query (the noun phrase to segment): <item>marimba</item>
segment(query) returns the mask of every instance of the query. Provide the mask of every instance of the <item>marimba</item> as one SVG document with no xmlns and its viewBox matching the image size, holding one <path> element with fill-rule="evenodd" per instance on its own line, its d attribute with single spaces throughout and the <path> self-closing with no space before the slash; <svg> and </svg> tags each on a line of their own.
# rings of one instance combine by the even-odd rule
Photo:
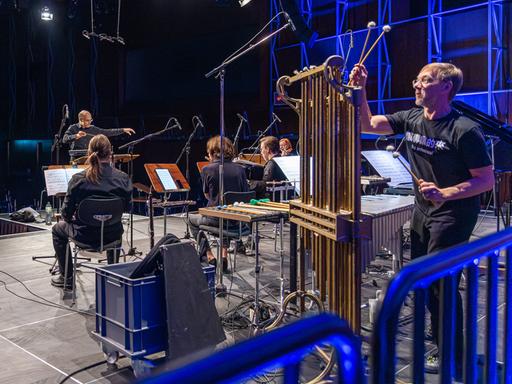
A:
<svg viewBox="0 0 512 384">
<path fill-rule="evenodd" d="M 282 304 L 284 300 L 284 261 L 283 238 L 283 229 L 284 219 L 288 217 L 289 213 L 289 205 L 284 203 L 266 202 L 261 203 L 251 204 L 237 204 L 214 207 L 200 208 L 199 213 L 204 216 L 220 218 L 227 220 L 241 221 L 252 225 L 252 235 L 254 243 L 255 259 L 255 316 L 253 320 L 253 328 L 259 329 L 259 282 L 261 270 L 259 256 L 259 236 L 258 225 L 260 222 L 269 221 L 274 222 L 279 220 L 280 230 L 280 299 Z"/>
</svg>

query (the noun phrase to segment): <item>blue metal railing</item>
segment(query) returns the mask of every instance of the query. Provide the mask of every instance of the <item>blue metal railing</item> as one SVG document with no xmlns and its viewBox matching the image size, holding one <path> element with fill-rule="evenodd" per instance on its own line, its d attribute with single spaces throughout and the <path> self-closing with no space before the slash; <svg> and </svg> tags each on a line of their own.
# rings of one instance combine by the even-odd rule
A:
<svg viewBox="0 0 512 384">
<path fill-rule="evenodd" d="M 486 269 L 486 321 L 484 347 L 485 362 L 483 383 L 497 383 L 498 289 L 498 261 L 501 253 L 506 262 L 504 297 L 505 304 L 512 296 L 512 229 L 508 229 L 470 243 L 448 249 L 413 261 L 401 270 L 390 283 L 374 330 L 372 348 L 372 365 L 373 369 L 372 382 L 376 384 L 387 384 L 395 382 L 396 362 L 396 340 L 399 315 L 402 306 L 410 291 L 414 291 L 413 382 L 419 384 L 424 383 L 424 358 L 425 350 L 424 339 L 426 290 L 432 283 L 440 281 L 440 342 L 439 346 L 441 383 L 451 383 L 454 373 L 454 344 L 462 340 L 454 340 L 455 320 L 455 300 L 457 275 L 465 270 L 466 282 L 465 330 L 464 334 L 465 350 L 463 362 L 464 383 L 477 383 L 478 289 L 478 269 L 482 260 L 487 260 Z M 504 326 L 500 328 L 500 335 L 503 339 L 504 383 L 512 383 L 512 305 L 506 305 L 504 309 Z"/>
<path fill-rule="evenodd" d="M 352 332 L 347 323 L 334 315 L 326 314 L 321 314 L 314 317 L 304 319 L 262 335 L 245 341 L 220 351 L 210 356 L 169 372 L 142 381 L 143 384 L 172 383 L 239 383 L 261 373 L 269 370 L 281 368 L 284 377 L 282 382 L 288 384 L 299 382 L 301 363 L 302 357 L 311 352 L 315 345 L 328 344 L 336 349 L 335 357 L 338 369 L 338 383 L 365 383 L 361 353 L 360 341 Z"/>
</svg>

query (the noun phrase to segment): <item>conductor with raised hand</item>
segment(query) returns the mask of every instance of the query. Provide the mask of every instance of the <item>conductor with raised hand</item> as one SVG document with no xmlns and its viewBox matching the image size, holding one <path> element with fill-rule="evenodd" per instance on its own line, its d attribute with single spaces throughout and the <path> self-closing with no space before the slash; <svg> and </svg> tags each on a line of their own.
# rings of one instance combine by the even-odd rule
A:
<svg viewBox="0 0 512 384">
<path fill-rule="evenodd" d="M 479 194 L 493 188 L 494 176 L 490 158 L 486 150 L 485 142 L 479 125 L 452 109 L 451 101 L 462 86 L 463 74 L 459 68 L 450 63 L 432 63 L 423 67 L 412 84 L 415 94 L 415 108 L 386 115 L 372 115 L 368 105 L 365 88 L 368 75 L 367 69 L 361 64 L 356 65 L 351 72 L 349 85 L 363 87 L 363 100 L 361 108 L 361 126 L 363 132 L 383 135 L 403 134 L 412 171 L 418 178 L 415 188 L 415 203 L 411 223 L 411 258 L 416 258 L 468 241 L 476 223 L 480 207 Z M 461 296 L 459 291 L 456 296 L 455 347 L 455 379 L 462 377 L 463 346 L 463 317 Z M 434 343 L 439 344 L 439 283 L 430 286 L 428 305 L 431 314 L 432 336 Z M 439 354 L 435 353 L 426 358 L 426 372 L 437 373 L 439 368 Z M 460 272 L 456 277 L 457 287 L 461 276 Z"/>
<path fill-rule="evenodd" d="M 78 115 L 78 122 L 69 127 L 64 134 L 63 143 L 69 143 L 70 149 L 74 150 L 87 149 L 90 141 L 95 135 L 102 134 L 108 137 L 120 135 L 124 133 L 131 135 L 136 132 L 131 128 L 105 129 L 92 125 L 93 120 L 90 112 L 86 110 L 81 110 Z"/>
</svg>

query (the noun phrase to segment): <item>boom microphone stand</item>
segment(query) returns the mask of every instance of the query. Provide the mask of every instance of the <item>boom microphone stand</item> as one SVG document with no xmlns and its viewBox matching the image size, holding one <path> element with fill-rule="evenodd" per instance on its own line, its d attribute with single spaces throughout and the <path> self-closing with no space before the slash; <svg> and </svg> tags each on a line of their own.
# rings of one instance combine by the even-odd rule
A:
<svg viewBox="0 0 512 384">
<path fill-rule="evenodd" d="M 68 105 L 64 104 L 62 112 L 62 117 L 60 125 L 58 132 L 54 137 L 54 141 L 51 148 L 51 152 L 52 154 L 55 150 L 56 152 L 56 165 L 60 165 L 60 158 L 61 138 L 63 129 L 66 124 L 66 122 L 69 118 L 69 112 Z"/>
<path fill-rule="evenodd" d="M 182 157 L 185 152 L 186 154 L 186 165 L 185 176 L 186 180 L 190 183 L 189 161 L 190 153 L 190 147 L 191 141 L 195 134 L 199 126 L 205 128 L 203 124 L 198 116 L 193 116 L 192 121 L 194 128 L 177 159 L 175 163 L 178 164 Z M 188 239 L 190 238 L 189 221 L 188 222 L 189 216 L 189 205 L 187 204 L 185 205 L 186 211 L 186 230 L 184 238 Z M 185 200 L 189 200 L 189 194 L 190 190 L 186 190 L 186 196 Z"/>
<path fill-rule="evenodd" d="M 133 150 L 134 146 L 150 138 L 164 133 L 175 128 L 181 129 L 180 125 L 176 118 L 172 117 L 167 121 L 165 128 L 161 130 L 147 135 L 122 145 L 117 149 L 122 149 L 127 148 L 129 154 L 133 158 Z M 143 253 L 136 251 L 136 247 L 133 246 L 133 202 L 130 207 L 130 247 L 127 256 L 135 256 Z M 129 176 L 131 181 L 133 182 L 133 160 L 130 160 L 131 165 L 129 168 Z M 169 127 L 169 123 L 174 120 L 174 124 Z M 133 190 L 132 188 L 131 196 L 131 200 L 133 200 Z"/>
<path fill-rule="evenodd" d="M 233 141 L 233 145 L 235 149 L 235 152 L 238 153 L 238 144 L 240 132 L 242 127 L 244 123 L 248 123 L 247 119 L 242 115 L 238 113 L 237 114 L 238 118 L 239 116 L 240 122 L 238 127 Z"/>
<path fill-rule="evenodd" d="M 296 29 L 287 13 L 283 12 L 287 21 L 284 25 L 253 44 L 250 41 L 246 46 L 248 47 L 240 51 L 240 49 L 226 59 L 218 66 L 206 74 L 205 77 L 209 78 L 213 76 L 219 80 L 219 88 L 220 94 L 219 107 L 220 117 L 219 115 L 220 139 L 220 153 L 219 176 L 219 192 L 220 204 L 224 205 L 224 157 L 225 115 L 224 117 L 225 109 L 224 105 L 225 97 L 225 77 L 226 69 L 229 65 L 282 31 L 288 28 Z M 217 268 L 218 278 L 217 290 L 220 292 L 226 292 L 226 287 L 223 283 L 223 275 L 222 268 Z M 219 218 L 219 234 L 221 245 L 223 241 L 223 219 Z M 218 265 L 222 266 L 221 253 L 222 246 L 219 245 L 217 255 Z"/>
<path fill-rule="evenodd" d="M 260 132 L 258 136 L 254 142 L 253 142 L 249 148 L 252 149 L 254 148 L 254 152 L 252 153 L 250 159 L 248 160 L 251 160 L 254 155 L 258 152 L 259 148 L 258 143 L 261 139 L 263 137 L 264 137 L 271 127 L 278 121 L 280 121 L 278 117 L 273 113 L 272 112 L 273 119 L 271 123 L 266 127 L 264 131 Z"/>
</svg>

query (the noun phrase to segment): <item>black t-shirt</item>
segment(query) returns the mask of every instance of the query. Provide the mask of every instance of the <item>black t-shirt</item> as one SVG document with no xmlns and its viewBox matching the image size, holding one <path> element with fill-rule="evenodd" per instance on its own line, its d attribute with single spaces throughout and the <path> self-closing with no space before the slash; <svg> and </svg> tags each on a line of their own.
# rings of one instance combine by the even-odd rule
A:
<svg viewBox="0 0 512 384">
<path fill-rule="evenodd" d="M 89 143 L 93 136 L 100 134 L 102 134 L 108 137 L 120 135 L 124 132 L 122 128 L 114 129 L 103 129 L 96 126 L 92 125 L 88 128 L 83 128 L 77 123 L 70 126 L 66 131 L 63 137 L 63 144 L 69 143 L 70 149 L 75 150 L 84 149 L 88 149 Z M 87 135 L 77 140 L 75 135 L 80 131 L 84 131 Z"/>
<path fill-rule="evenodd" d="M 245 169 L 240 165 L 229 160 L 225 160 L 223 169 L 224 171 L 224 192 L 247 192 L 249 189 Z M 220 201 L 219 188 L 219 169 L 220 161 L 216 160 L 203 168 L 201 173 L 203 189 L 203 193 L 208 194 L 208 207 L 219 205 Z"/>
<path fill-rule="evenodd" d="M 471 178 L 470 169 L 480 168 L 491 165 L 491 160 L 487 152 L 484 137 L 477 123 L 461 115 L 453 109 L 448 115 L 436 120 L 427 120 L 423 114 L 423 108 L 414 108 L 386 116 L 395 134 L 401 133 L 405 135 L 408 156 L 412 171 L 420 178 L 430 182 L 434 182 L 439 188 L 445 188 L 458 184 Z M 415 195 L 418 208 L 426 214 L 433 216 L 440 216 L 446 214 L 474 214 L 479 211 L 479 197 L 475 196 L 463 199 L 445 202 L 440 207 L 436 207 L 429 201 L 425 200 L 415 184 Z"/>
</svg>

